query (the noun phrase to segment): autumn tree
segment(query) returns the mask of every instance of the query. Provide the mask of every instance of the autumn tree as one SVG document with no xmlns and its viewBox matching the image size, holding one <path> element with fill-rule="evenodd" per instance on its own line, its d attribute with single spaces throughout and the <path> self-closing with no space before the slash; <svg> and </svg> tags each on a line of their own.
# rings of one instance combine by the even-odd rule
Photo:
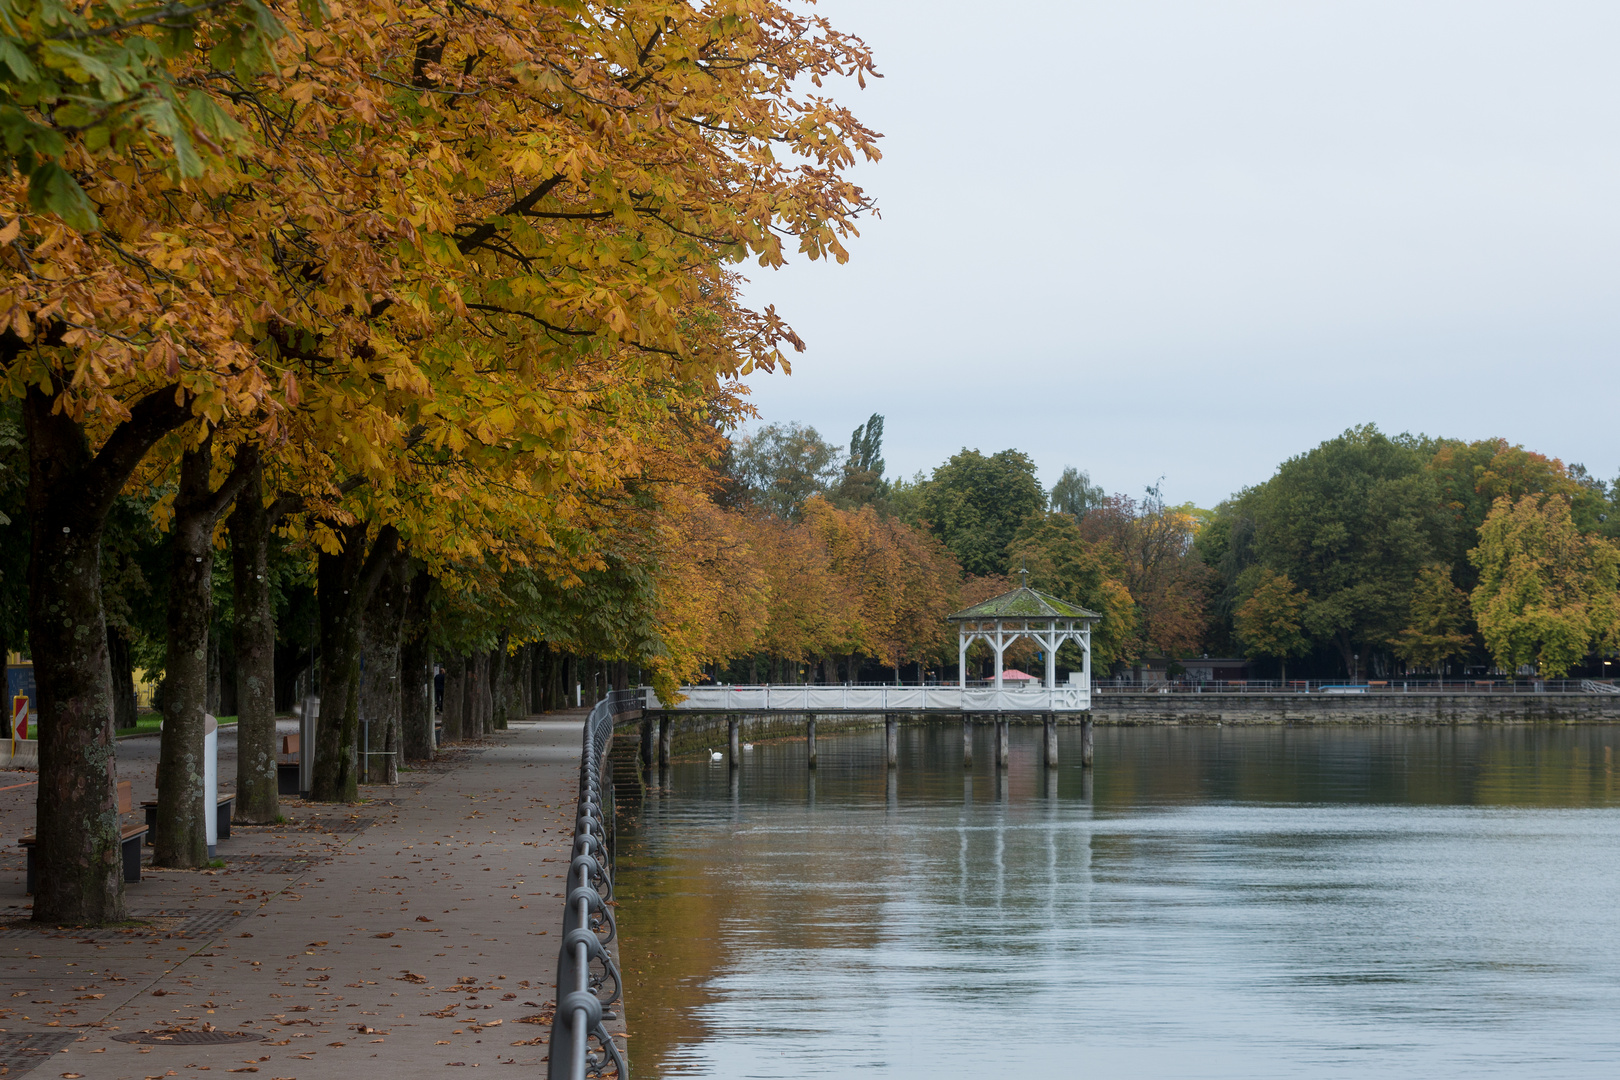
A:
<svg viewBox="0 0 1620 1080">
<path fill-rule="evenodd" d="M 1574 503 L 1581 491 L 1562 462 L 1499 437 L 1466 442 L 1452 439 L 1438 440 L 1426 469 L 1434 478 L 1444 513 L 1450 518 L 1445 556 L 1455 574 L 1455 582 L 1466 594 L 1478 583 L 1477 570 L 1466 554 L 1477 543 L 1478 531 L 1499 497 L 1516 501 L 1528 494 L 1558 494 Z"/>
<path fill-rule="evenodd" d="M 1198 644 L 1204 628 L 1207 575 L 1205 566 L 1192 552 L 1198 523 L 1187 507 L 1167 506 L 1156 484 L 1141 501 L 1120 494 L 1109 497 L 1079 520 L 1080 534 L 1093 543 L 1108 546 L 1118 558 L 1122 571 L 1122 580 L 1136 605 L 1139 643 L 1130 650 L 1172 657 L 1187 654 Z"/>
<path fill-rule="evenodd" d="M 1382 650 L 1406 626 L 1408 591 L 1419 570 L 1445 549 L 1451 524 L 1440 511 L 1434 477 L 1425 466 L 1429 456 L 1418 442 L 1405 437 L 1392 440 L 1370 425 L 1354 429 L 1284 463 L 1273 478 L 1228 506 L 1224 512 L 1248 519 L 1247 564 L 1260 564 L 1286 576 L 1309 596 L 1302 623 L 1313 639 L 1336 649 L 1349 676 L 1359 675 L 1358 655 Z"/>
<path fill-rule="evenodd" d="M 1420 571 L 1412 586 L 1408 624 L 1396 637 L 1393 643 L 1396 653 L 1409 662 L 1429 667 L 1440 675 L 1443 662 L 1468 650 L 1473 642 L 1467 631 L 1471 617 L 1467 594 L 1454 585 L 1452 568 L 1443 564 L 1429 564 Z"/>
<path fill-rule="evenodd" d="M 167 515 L 170 520 L 170 569 L 167 592 L 166 651 L 163 705 L 164 717 L 157 774 L 158 810 L 154 862 L 162 866 L 192 868 L 207 865 L 206 822 L 216 808 L 206 804 L 203 786 L 206 712 L 208 705 L 208 639 L 213 610 L 214 535 L 217 523 L 245 485 L 259 458 L 256 445 L 239 452 L 232 468 L 215 470 L 214 433 L 203 425 L 198 432 L 182 431 L 178 483 Z"/>
<path fill-rule="evenodd" d="M 1055 511 L 1027 521 L 1018 532 L 1009 548 L 1010 558 L 1030 573 L 1030 586 L 1098 613 L 1102 617 L 1092 628 L 1093 669 L 1107 673 L 1116 662 L 1132 660 L 1139 645 L 1137 630 L 1137 607 L 1123 579 L 1125 571 L 1118 554 L 1109 547 L 1086 540 L 1072 515 Z"/>
<path fill-rule="evenodd" d="M 730 265 L 749 257 L 780 266 L 793 242 L 804 256 L 840 258 L 867 200 L 843 175 L 856 156 L 876 158 L 875 136 L 828 97 L 799 94 L 801 81 L 872 74 L 865 46 L 820 20 L 768 5 L 742 12 L 651 4 L 569 10 L 510 3 L 445 11 L 364 4 L 325 13 L 279 11 L 292 33 L 283 39 L 266 9 L 222 4 L 171 12 L 163 25 L 94 7 L 30 22 L 12 57 L 46 57 L 62 34 L 140 77 L 91 83 L 122 95 L 106 109 L 89 94 L 71 108 L 33 84 L 84 68 L 9 62 L 13 100 L 51 103 L 56 128 L 27 135 L 97 202 L 105 244 L 71 203 L 40 202 L 60 177 L 50 172 L 4 191 L 6 389 L 23 398 L 31 451 L 32 629 L 47 721 L 40 808 L 43 888 L 35 917 L 92 920 L 121 914 L 109 751 L 104 645 L 95 585 L 97 535 L 111 500 L 157 441 L 187 422 L 253 417 L 255 432 L 297 476 L 304 510 L 295 527 L 320 552 L 325 694 L 316 792 L 327 799 L 352 794 L 354 630 L 376 566 L 398 543 L 450 565 L 480 543 L 507 558 L 548 550 L 582 501 L 635 475 L 649 420 L 708 393 L 717 378 L 780 362 L 780 346 L 801 344 L 774 313 L 744 309 Z M 69 837 L 60 822 L 96 817 L 98 827 Z M 162 63 L 184 66 L 185 95 Z M 179 101 L 178 122 L 152 117 Z M 458 515 L 435 511 L 459 497 Z"/>
<path fill-rule="evenodd" d="M 1310 643 L 1302 628 L 1302 619 L 1309 596 L 1296 588 L 1288 576 L 1260 566 L 1256 571 L 1249 596 L 1237 610 L 1235 624 L 1237 634 L 1251 656 L 1277 659 L 1280 667 L 1279 680 L 1286 683 L 1286 665 L 1288 656 L 1305 654 Z"/>
<path fill-rule="evenodd" d="M 1530 665 L 1544 676 L 1561 677 L 1593 648 L 1613 648 L 1620 638 L 1620 548 L 1602 537 L 1582 536 L 1575 526 L 1568 501 L 1557 495 L 1527 494 L 1516 500 L 1501 495 L 1479 530 L 1479 545 L 1468 554 L 1480 577 L 1470 599 L 1474 615 L 1496 665 L 1511 672 Z"/>
<path fill-rule="evenodd" d="M 41 778 L 37 820 L 40 886 L 33 917 L 46 921 L 96 922 L 123 917 L 119 830 L 114 785 L 106 629 L 100 599 L 99 558 L 102 529 L 115 500 L 153 445 L 196 415 L 210 423 L 263 408 L 265 386 L 245 330 L 264 295 L 270 272 L 224 250 L 210 214 L 174 213 L 171 199 L 190 208 L 228 185 L 240 132 L 215 95 L 179 84 L 220 74 L 251 78 L 280 28 L 259 4 L 230 2 L 169 10 L 161 21 L 114 5 L 32 5 L 16 11 L 2 31 L 8 49 L 0 84 L 10 135 L 6 151 L 16 172 L 0 188 L 4 276 L 0 288 L 0 386 L 22 402 L 30 460 L 30 638 L 39 693 Z"/>
</svg>

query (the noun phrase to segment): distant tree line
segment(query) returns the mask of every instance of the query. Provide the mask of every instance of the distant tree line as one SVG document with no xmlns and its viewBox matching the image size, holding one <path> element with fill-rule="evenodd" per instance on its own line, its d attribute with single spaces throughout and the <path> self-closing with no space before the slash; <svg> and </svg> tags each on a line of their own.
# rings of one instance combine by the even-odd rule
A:
<svg viewBox="0 0 1620 1080">
<path fill-rule="evenodd" d="M 1372 426 L 1357 427 L 1283 463 L 1272 477 L 1209 510 L 1167 503 L 1157 483 L 1138 497 L 1106 493 L 1074 466 L 1045 492 L 1030 457 L 1014 449 L 988 454 L 965 448 L 925 475 L 892 479 L 884 476 L 881 415 L 853 431 L 847 450 L 799 424 L 773 424 L 733 441 L 720 464 L 706 527 L 731 537 L 733 593 L 755 612 L 709 637 L 702 651 L 714 678 L 838 681 L 874 678 L 899 665 L 954 667 L 954 642 L 941 619 L 948 610 L 1013 587 L 1013 574 L 1027 569 L 1031 585 L 1102 613 L 1093 644 L 1097 670 L 1153 659 L 1174 662 L 1199 655 L 1247 655 L 1264 675 L 1366 678 L 1490 671 L 1560 677 L 1577 669 L 1597 675 L 1620 643 L 1620 486 L 1501 438 L 1473 441 L 1385 435 Z M 894 571 L 873 573 L 887 558 Z"/>
</svg>

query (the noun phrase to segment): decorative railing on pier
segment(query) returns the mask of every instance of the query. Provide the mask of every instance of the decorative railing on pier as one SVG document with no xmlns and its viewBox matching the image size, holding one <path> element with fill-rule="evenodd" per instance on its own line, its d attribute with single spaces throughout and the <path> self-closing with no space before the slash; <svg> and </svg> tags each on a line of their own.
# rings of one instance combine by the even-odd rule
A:
<svg viewBox="0 0 1620 1080">
<path fill-rule="evenodd" d="M 663 703 L 649 687 L 646 691 L 645 708 L 650 711 L 671 710 L 702 712 L 899 713 L 1055 713 L 1084 712 L 1091 708 L 1090 688 L 1078 682 L 1051 687 L 1031 686 L 1027 688 L 938 685 L 706 685 L 681 687 L 682 701 L 673 705 Z"/>
</svg>

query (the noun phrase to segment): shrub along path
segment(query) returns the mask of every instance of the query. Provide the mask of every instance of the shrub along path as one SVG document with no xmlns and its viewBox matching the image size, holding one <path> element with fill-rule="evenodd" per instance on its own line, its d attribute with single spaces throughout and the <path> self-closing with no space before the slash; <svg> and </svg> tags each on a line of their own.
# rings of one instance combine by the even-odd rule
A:
<svg viewBox="0 0 1620 1080">
<path fill-rule="evenodd" d="M 405 773 L 398 788 L 369 787 L 356 807 L 285 803 L 285 825 L 234 829 L 219 849 L 226 866 L 216 871 L 149 872 L 126 893 L 135 924 L 123 928 L 42 930 L 25 921 L 27 900 L 14 838 L 32 825 L 33 788 L 0 792 L 0 822 L 9 847 L 0 870 L 0 1043 L 0 1075 L 87 1078 L 205 1077 L 233 1071 L 268 1078 L 443 1077 L 446 1067 L 541 1066 L 549 1019 L 577 776 L 581 713 L 525 722 L 420 771 Z M 131 1044 L 113 1036 L 142 1031 L 211 1029 L 264 1035 L 264 1040 L 223 1045 Z M 121 764 L 146 755 L 121 742 Z M 0 789 L 30 778 L 0 772 Z"/>
</svg>

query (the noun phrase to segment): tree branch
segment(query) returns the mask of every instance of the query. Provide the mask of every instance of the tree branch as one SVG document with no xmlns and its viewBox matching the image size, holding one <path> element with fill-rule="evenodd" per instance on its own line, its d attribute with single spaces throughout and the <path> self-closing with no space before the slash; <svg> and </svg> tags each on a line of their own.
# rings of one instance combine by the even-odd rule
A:
<svg viewBox="0 0 1620 1080">
<path fill-rule="evenodd" d="M 190 419 L 191 396 L 179 387 L 166 387 L 148 395 L 130 407 L 130 417 L 118 425 L 86 470 L 82 497 L 97 508 L 110 508 L 124 484 L 145 455 L 158 440 Z"/>
</svg>

